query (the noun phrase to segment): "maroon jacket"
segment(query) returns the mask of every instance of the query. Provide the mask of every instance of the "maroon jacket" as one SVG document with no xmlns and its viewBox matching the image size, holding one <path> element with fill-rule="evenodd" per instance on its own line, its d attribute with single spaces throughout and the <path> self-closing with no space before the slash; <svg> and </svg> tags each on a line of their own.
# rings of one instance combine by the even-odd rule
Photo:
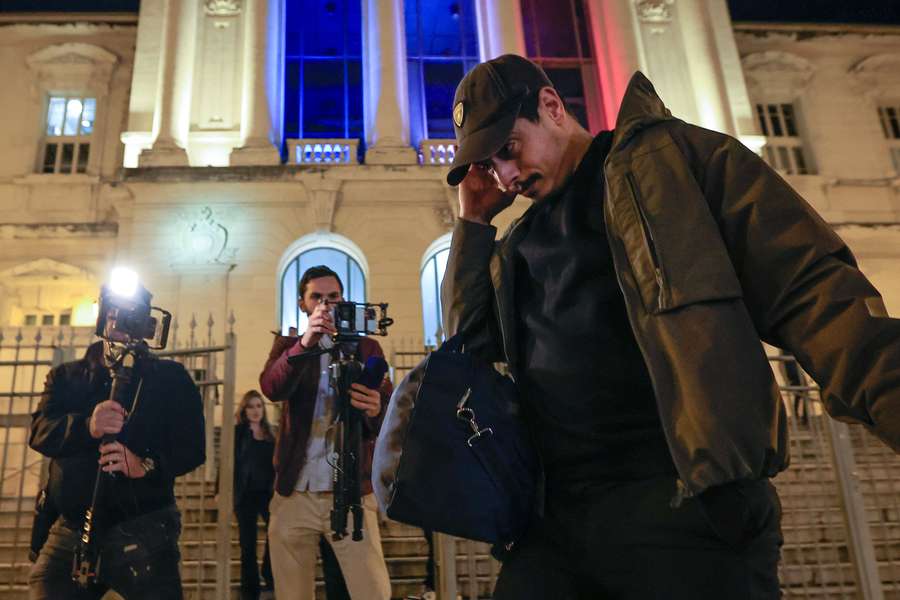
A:
<svg viewBox="0 0 900 600">
<path fill-rule="evenodd" d="M 301 354 L 304 350 L 297 338 L 277 335 L 260 378 L 261 391 L 272 401 L 285 401 L 282 408 L 274 458 L 276 476 L 275 491 L 284 496 L 292 495 L 306 459 L 306 451 L 318 389 L 319 375 L 319 360 L 312 358 L 291 366 L 287 358 Z M 374 446 L 392 390 L 390 381 L 385 379 L 380 389 L 382 405 L 381 413 L 375 418 L 364 417 L 363 438 L 363 460 L 361 466 L 361 491 L 363 495 L 372 493 L 371 475 Z M 372 356 L 385 356 L 377 341 L 367 338 L 361 338 L 358 348 L 358 358 L 362 363 Z"/>
</svg>

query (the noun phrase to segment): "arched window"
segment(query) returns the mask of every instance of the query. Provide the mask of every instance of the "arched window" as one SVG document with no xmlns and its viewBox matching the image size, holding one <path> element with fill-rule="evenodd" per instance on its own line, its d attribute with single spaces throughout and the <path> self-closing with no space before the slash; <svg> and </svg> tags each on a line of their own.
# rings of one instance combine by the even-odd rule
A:
<svg viewBox="0 0 900 600">
<path fill-rule="evenodd" d="M 454 139 L 455 135 L 452 119 L 452 102 L 457 85 L 465 73 L 479 62 L 474 0 L 405 0 L 404 4 L 410 109 L 411 140 L 417 148 L 423 139 Z"/>
<path fill-rule="evenodd" d="M 451 234 L 447 233 L 433 242 L 424 255 L 420 276 L 420 281 L 422 297 L 424 334 L 423 339 L 426 346 L 435 347 L 443 341 L 444 334 L 440 293 L 440 288 L 450 251 Z"/>
<path fill-rule="evenodd" d="M 300 240 L 294 244 L 290 253 L 291 258 L 283 263 L 281 279 L 280 330 L 282 334 L 287 335 L 291 327 L 296 327 L 301 334 L 306 329 L 307 317 L 299 308 L 299 281 L 305 271 L 311 267 L 321 265 L 327 266 L 338 274 L 344 287 L 344 299 L 349 301 L 366 302 L 366 285 L 365 262 L 357 247 L 348 240 L 337 236 L 325 236 L 314 234 Z"/>
</svg>

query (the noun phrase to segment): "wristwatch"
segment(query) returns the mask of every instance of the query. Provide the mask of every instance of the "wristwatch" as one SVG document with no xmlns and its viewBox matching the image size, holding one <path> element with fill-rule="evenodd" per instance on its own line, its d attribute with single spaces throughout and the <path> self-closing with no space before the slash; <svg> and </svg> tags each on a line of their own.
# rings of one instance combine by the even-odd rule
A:
<svg viewBox="0 0 900 600">
<path fill-rule="evenodd" d="M 154 471 L 156 467 L 155 462 L 152 458 L 148 457 L 144 457 L 141 461 L 141 467 L 143 468 L 145 476 L 148 475 Z"/>
</svg>

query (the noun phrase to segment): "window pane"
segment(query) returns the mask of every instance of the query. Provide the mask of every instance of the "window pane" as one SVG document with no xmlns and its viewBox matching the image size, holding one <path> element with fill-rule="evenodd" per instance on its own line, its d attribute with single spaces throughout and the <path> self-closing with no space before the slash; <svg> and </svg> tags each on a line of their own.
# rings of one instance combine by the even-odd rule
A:
<svg viewBox="0 0 900 600">
<path fill-rule="evenodd" d="M 66 104 L 66 114 L 64 123 L 63 134 L 69 136 L 77 135 L 83 107 L 83 104 L 81 100 L 76 98 L 70 98 Z"/>
<path fill-rule="evenodd" d="M 303 44 L 302 52 L 306 56 L 344 56 L 344 36 L 346 12 L 345 7 L 345 2 L 341 0 L 305 0 L 299 3 L 303 8 L 302 12 Z"/>
<path fill-rule="evenodd" d="M 33 314 L 29 315 L 26 315 L 24 324 L 27 326 L 31 326 L 36 325 L 37 321 L 37 316 Z"/>
<path fill-rule="evenodd" d="M 57 136 L 62 135 L 66 102 L 64 97 L 51 97 L 49 101 L 47 120 L 47 128 L 46 133 L 50 136 Z"/>
<path fill-rule="evenodd" d="M 58 145 L 55 143 L 48 143 L 45 147 L 43 166 L 43 173 L 54 173 L 56 162 Z"/>
<path fill-rule="evenodd" d="M 67 313 L 64 313 L 59 316 L 59 325 L 62 326 L 69 326 L 71 323 L 71 314 Z"/>
<path fill-rule="evenodd" d="M 366 292 L 365 279 L 361 270 L 357 263 L 351 259 L 350 278 L 350 287 L 347 299 L 356 302 L 366 302 Z"/>
<path fill-rule="evenodd" d="M 292 260 L 285 271 L 282 278 L 281 326 L 281 334 L 287 335 L 290 327 L 297 327 L 298 295 L 298 290 L 299 276 L 297 270 L 297 260 Z"/>
<path fill-rule="evenodd" d="M 362 138 L 364 134 L 363 109 L 363 89 L 361 60 L 350 60 L 347 64 L 347 130 L 341 137 L 354 138 Z"/>
<path fill-rule="evenodd" d="M 540 57 L 579 57 L 579 50 L 577 43 L 570 0 L 564 0 L 560 2 L 542 2 L 534 0 L 523 2 L 523 20 L 527 23 L 529 19 L 533 19 L 532 28 L 536 30 L 535 53 L 530 47 L 528 51 L 529 55 Z"/>
<path fill-rule="evenodd" d="M 303 137 L 344 137 L 345 130 L 344 81 L 344 68 L 343 61 L 307 60 L 304 65 L 303 82 Z"/>
<path fill-rule="evenodd" d="M 768 109 L 772 130 L 772 135 L 776 137 L 781 137 L 784 135 L 779 112 L 777 105 L 768 105 Z"/>
<path fill-rule="evenodd" d="M 428 132 L 426 137 L 433 138 L 455 138 L 455 133 L 452 121 L 452 103 L 456 88 L 464 73 L 464 68 L 461 61 L 446 62 L 426 61 L 424 64 L 425 92 L 426 111 Z"/>
<path fill-rule="evenodd" d="M 81 118 L 80 130 L 82 135 L 90 135 L 93 131 L 96 109 L 96 100 L 92 98 L 85 99 L 83 112 Z"/>
<path fill-rule="evenodd" d="M 437 338 L 436 333 L 440 325 L 438 319 L 439 309 L 439 298 L 436 292 L 435 282 L 436 282 L 435 262 L 434 257 L 426 263 L 422 271 L 420 279 L 420 287 L 422 296 L 423 316 L 423 324 L 424 344 L 427 346 L 437 346 Z"/>
<path fill-rule="evenodd" d="M 462 55 L 461 7 L 459 2 L 443 0 L 419 0 L 419 5 L 421 12 L 421 41 L 423 48 L 423 56 L 440 56 L 449 57 Z"/>
<path fill-rule="evenodd" d="M 45 326 L 52 326 L 54 323 L 54 315 L 42 315 L 41 325 Z"/>
<path fill-rule="evenodd" d="M 90 144 L 80 144 L 78 148 L 78 156 L 77 167 L 76 169 L 78 173 L 85 173 L 89 158 Z"/>
<path fill-rule="evenodd" d="M 571 0 L 576 14 L 576 21 L 578 28 L 579 40 L 581 44 L 581 57 L 588 58 L 592 57 L 591 47 L 591 43 L 586 25 L 587 24 L 587 20 L 584 9 L 583 0 Z"/>
<path fill-rule="evenodd" d="M 62 144 L 62 152 L 59 173 L 71 173 L 74 156 L 74 144 L 70 143 Z"/>
<path fill-rule="evenodd" d="M 784 118 L 787 135 L 793 137 L 797 137 L 798 133 L 795 124 L 795 118 L 792 104 L 782 104 L 781 107 Z"/>
<path fill-rule="evenodd" d="M 301 96 L 300 77 L 300 61 L 288 60 L 285 66 L 286 73 L 285 88 L 284 111 L 284 134 L 286 138 L 296 138 L 300 136 L 300 124 L 299 120 Z"/>
</svg>

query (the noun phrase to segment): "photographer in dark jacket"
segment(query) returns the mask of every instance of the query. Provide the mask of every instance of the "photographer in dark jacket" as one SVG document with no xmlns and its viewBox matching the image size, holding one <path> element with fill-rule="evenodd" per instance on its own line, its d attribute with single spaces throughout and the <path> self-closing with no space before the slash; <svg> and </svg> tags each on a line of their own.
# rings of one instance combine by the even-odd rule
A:
<svg viewBox="0 0 900 600">
<path fill-rule="evenodd" d="M 134 399 L 129 407 L 109 400 L 111 384 L 109 368 L 115 353 L 114 346 L 105 341 L 92 344 L 82 359 L 60 365 L 49 372 L 40 404 L 32 416 L 30 447 L 52 459 L 49 481 L 49 499 L 60 513 L 30 573 L 30 600 L 100 598 L 111 588 L 128 600 L 148 598 L 182 598 L 177 541 L 182 527 L 174 496 L 174 480 L 205 462 L 204 420 L 199 392 L 182 365 L 143 353 L 134 367 L 134 376 L 124 397 Z M 93 537 L 99 552 L 96 581 L 84 590 L 72 581 L 73 554 L 78 544 L 86 511 L 90 505 L 99 462 L 104 472 L 116 475 L 106 480 L 93 519 Z M 115 441 L 102 443 L 103 435 L 115 435 Z"/>
</svg>

